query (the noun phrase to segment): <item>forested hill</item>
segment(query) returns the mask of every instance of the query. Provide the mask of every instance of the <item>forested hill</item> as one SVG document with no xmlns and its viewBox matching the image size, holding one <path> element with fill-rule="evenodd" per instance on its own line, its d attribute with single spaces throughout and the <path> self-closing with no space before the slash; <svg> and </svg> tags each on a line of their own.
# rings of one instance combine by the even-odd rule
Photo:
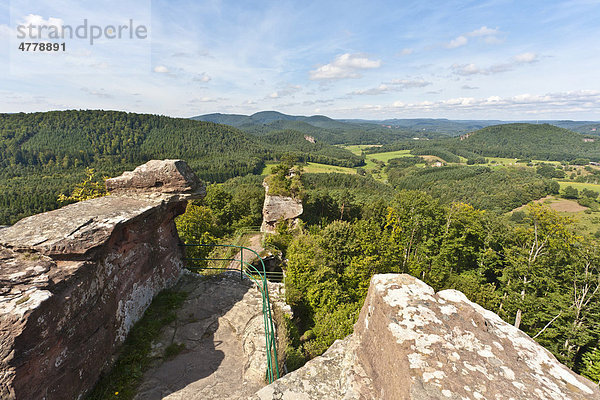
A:
<svg viewBox="0 0 600 400">
<path fill-rule="evenodd" d="M 279 132 L 263 138 L 252 135 L 227 125 L 154 115 L 96 110 L 81 111 L 72 110 L 37 113 L 0 114 L 0 224 L 13 223 L 17 218 L 58 207 L 56 200 L 59 193 L 68 193 L 74 184 L 82 179 L 85 167 L 93 167 L 101 175 L 114 175 L 153 159 L 184 158 L 202 179 L 220 183 L 234 176 L 261 173 L 265 160 L 277 159 L 286 154 L 292 154 L 300 160 L 313 161 L 349 167 L 362 165 L 364 160 L 348 151 L 322 142 L 311 143 L 299 132 Z"/>
<path fill-rule="evenodd" d="M 305 116 L 288 115 L 274 111 L 263 111 L 251 115 L 225 114 L 216 113 L 197 116 L 190 118 L 196 120 L 227 124 L 257 136 L 265 135 L 273 131 L 286 130 L 290 129 L 311 135 L 320 140 L 330 144 L 385 144 L 404 139 L 412 139 L 413 137 L 430 138 L 443 137 L 441 133 L 413 129 L 397 126 L 388 126 L 377 123 L 361 122 L 346 122 L 332 119 L 323 115 Z"/>
<path fill-rule="evenodd" d="M 304 141 L 302 148 L 298 148 L 298 136 L 287 133 L 278 138 L 272 137 L 261 139 L 226 125 L 153 115 L 108 111 L 57 111 L 44 113 L 20 114 L 0 114 L 0 167 L 19 166 L 51 166 L 58 165 L 64 167 L 90 165 L 101 161 L 111 163 L 140 163 L 152 158 L 185 158 L 205 180 L 217 181 L 251 172 L 255 172 L 264 159 L 275 157 L 287 152 L 296 153 L 300 158 L 318 156 L 322 162 L 346 166 L 361 165 L 361 160 L 348 151 L 324 144 Z"/>
<path fill-rule="evenodd" d="M 196 166 L 206 168 L 216 173 L 229 155 L 243 152 L 249 159 L 256 158 L 256 164 L 267 150 L 257 139 L 229 126 L 159 116 L 111 111 L 59 111 L 25 114 L 0 114 L 0 167 L 60 167 L 64 168 L 93 165 L 100 162 L 112 164 L 132 163 L 138 164 L 152 158 L 169 158 L 180 157 L 196 161 Z M 204 163 L 201 159 L 211 159 L 210 164 Z M 248 164 L 249 172 L 255 168 Z"/>
<path fill-rule="evenodd" d="M 485 162 L 484 157 L 504 157 L 509 158 L 566 161 L 571 161 L 584 158 L 590 161 L 600 161 L 600 138 L 596 136 L 585 135 L 549 124 L 512 123 L 490 126 L 453 138 L 430 140 L 405 140 L 369 149 L 368 152 L 375 153 L 409 149 L 415 154 L 429 154 L 438 156 L 448 162 L 460 162 L 459 156 L 478 163 Z"/>
<path fill-rule="evenodd" d="M 546 159 L 551 160 L 569 160 L 580 157 L 588 158 L 595 161 L 600 161 L 600 138 L 587 136 L 548 124 L 531 124 L 517 123 L 513 124 L 496 125 L 484 128 L 469 134 L 463 135 L 460 139 L 459 147 L 484 156 Z"/>
</svg>

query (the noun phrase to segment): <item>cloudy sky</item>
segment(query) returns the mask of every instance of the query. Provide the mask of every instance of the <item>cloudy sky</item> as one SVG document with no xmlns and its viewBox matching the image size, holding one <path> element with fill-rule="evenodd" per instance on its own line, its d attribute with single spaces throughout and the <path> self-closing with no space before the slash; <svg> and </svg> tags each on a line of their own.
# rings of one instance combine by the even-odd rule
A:
<svg viewBox="0 0 600 400">
<path fill-rule="evenodd" d="M 112 109 L 186 117 L 213 112 L 248 114 L 266 109 L 302 115 L 323 114 L 336 118 L 409 118 L 420 117 L 466 119 L 559 119 L 600 120 L 600 0 L 456 1 L 376 1 L 303 1 L 103 0 L 11 0 L 0 5 L 0 112 L 41 111 L 57 109 Z M 90 30 L 86 38 L 51 39 L 66 46 L 65 52 L 25 52 L 18 49 L 20 42 L 40 41 L 38 37 L 17 38 L 19 26 L 47 26 L 41 37 L 48 42 L 49 27 L 80 26 L 85 22 L 108 30 L 127 25 L 121 38 L 100 37 L 90 44 Z M 143 38 L 128 36 L 128 29 L 142 26 L 147 32 Z"/>
</svg>

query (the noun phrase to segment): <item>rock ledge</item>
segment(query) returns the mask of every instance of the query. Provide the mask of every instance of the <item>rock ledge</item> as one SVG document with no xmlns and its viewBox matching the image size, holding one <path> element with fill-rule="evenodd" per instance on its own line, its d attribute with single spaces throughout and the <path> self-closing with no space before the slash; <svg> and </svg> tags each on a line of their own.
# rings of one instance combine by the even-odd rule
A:
<svg viewBox="0 0 600 400">
<path fill-rule="evenodd" d="M 460 400 L 467 399 L 480 400 L 484 399 L 505 400 L 529 399 L 578 400 L 600 399 L 600 391 L 597 385 L 573 372 L 558 362 L 554 356 L 524 333 L 502 320 L 495 314 L 470 301 L 460 291 L 446 290 L 436 293 L 431 287 L 409 275 L 386 274 L 373 276 L 367 297 L 352 335 L 341 341 L 337 341 L 323 356 L 315 358 L 304 366 L 259 391 L 254 398 L 262 400 L 287 399 L 401 399 L 423 400 L 438 399 Z"/>
</svg>

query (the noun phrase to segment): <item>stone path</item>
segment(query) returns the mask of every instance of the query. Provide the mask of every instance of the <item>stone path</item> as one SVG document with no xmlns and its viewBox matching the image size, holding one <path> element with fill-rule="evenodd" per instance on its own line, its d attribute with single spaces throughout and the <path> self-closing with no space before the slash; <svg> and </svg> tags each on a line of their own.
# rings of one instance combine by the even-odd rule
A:
<svg viewBox="0 0 600 400">
<path fill-rule="evenodd" d="M 167 361 L 157 358 L 157 364 L 144 375 L 144 379 L 135 400 L 249 399 L 257 390 L 265 386 L 266 356 L 260 293 L 248 280 L 241 281 L 238 273 L 226 273 L 208 278 L 187 272 L 174 289 L 189 292 L 186 302 L 179 311 L 177 320 L 164 329 L 160 337 L 153 345 L 153 352 L 158 357 L 164 354 L 166 348 L 173 343 L 186 345 L 180 354 Z"/>
</svg>

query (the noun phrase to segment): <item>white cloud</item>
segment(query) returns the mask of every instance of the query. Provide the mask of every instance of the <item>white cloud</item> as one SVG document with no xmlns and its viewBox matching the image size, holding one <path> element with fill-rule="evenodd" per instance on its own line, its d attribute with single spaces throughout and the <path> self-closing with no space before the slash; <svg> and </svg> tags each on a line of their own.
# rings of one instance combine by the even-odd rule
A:
<svg viewBox="0 0 600 400">
<path fill-rule="evenodd" d="M 449 42 L 446 46 L 446 47 L 450 49 L 460 47 L 466 45 L 468 42 L 468 38 L 462 35 L 454 39 Z"/>
<path fill-rule="evenodd" d="M 479 87 L 467 85 L 466 84 L 462 86 L 461 89 L 466 90 L 474 90 L 479 89 Z"/>
<path fill-rule="evenodd" d="M 473 37 L 490 36 L 494 36 L 500 33 L 499 29 L 488 28 L 487 26 L 483 26 L 480 28 L 475 30 L 468 33 L 467 32 L 467 36 Z"/>
<path fill-rule="evenodd" d="M 486 71 L 481 69 L 471 62 L 470 64 L 453 64 L 451 67 L 452 71 L 456 74 L 465 76 L 479 74 L 486 74 Z"/>
<path fill-rule="evenodd" d="M 199 75 L 194 77 L 193 80 L 198 82 L 202 82 L 204 83 L 209 82 L 212 78 L 205 73 L 203 73 Z M 160 71 L 156 71 L 156 68 L 155 71 L 158 72 Z"/>
<path fill-rule="evenodd" d="M 539 59 L 537 54 L 532 52 L 527 52 L 514 56 L 513 58 L 514 62 L 521 64 L 522 63 L 530 63 L 537 62 Z"/>
<path fill-rule="evenodd" d="M 336 57 L 333 62 L 321 66 L 316 69 L 309 72 L 310 80 L 329 80 L 353 78 L 357 78 L 361 77 L 359 71 L 364 70 L 378 68 L 382 65 L 380 60 L 371 60 L 366 56 L 359 54 L 354 54 L 346 53 Z"/>
<path fill-rule="evenodd" d="M 188 103 L 190 104 L 205 103 L 210 103 L 222 101 L 228 99 L 221 97 L 210 97 L 206 96 L 204 97 L 191 99 Z"/>
<path fill-rule="evenodd" d="M 392 108 L 401 109 L 408 111 L 430 111 L 443 112 L 459 110 L 470 111 L 468 112 L 487 110 L 501 111 L 505 112 L 510 111 L 524 112 L 528 114 L 568 111 L 587 111 L 597 109 L 600 105 L 600 91 L 586 90 L 551 93 L 543 95 L 522 94 L 510 97 L 491 96 L 484 98 L 462 97 L 443 100 L 435 102 L 428 101 L 413 103 L 406 103 L 398 100 L 392 104 Z"/>
<path fill-rule="evenodd" d="M 595 112 L 600 106 L 600 91 L 588 90 L 560 92 L 542 94 L 523 94 L 505 97 L 494 95 L 479 98 L 471 97 L 459 97 L 436 101 L 429 100 L 416 102 L 411 102 L 404 99 L 396 101 L 388 105 L 379 105 L 365 104 L 350 108 L 338 108 L 336 111 L 352 115 L 357 115 L 363 112 L 375 111 L 388 119 L 390 115 L 401 116 L 429 115 L 436 116 L 444 115 L 471 116 L 479 113 L 488 116 L 495 114 L 500 118 L 508 118 L 523 119 L 525 115 L 533 115 L 536 119 L 541 117 L 549 119 L 555 119 L 564 113 Z"/>
<path fill-rule="evenodd" d="M 399 54 L 404 56 L 412 54 L 415 51 L 411 48 L 405 48 L 400 52 L 401 53 Z"/>
<path fill-rule="evenodd" d="M 459 36 L 447 43 L 444 47 L 451 49 L 464 46 L 469 42 L 469 37 L 477 37 L 482 38 L 487 43 L 494 44 L 502 41 L 496 36 L 502 32 L 497 28 L 489 28 L 486 26 L 482 26 L 482 27 L 466 33 Z"/>
<path fill-rule="evenodd" d="M 348 94 L 351 95 L 376 95 L 388 92 L 392 92 L 401 91 L 405 89 L 419 88 L 431 85 L 431 82 L 426 81 L 421 79 L 412 80 L 404 79 L 396 79 L 389 82 L 385 82 L 381 84 L 377 87 L 363 90 L 357 90 Z"/>
<path fill-rule="evenodd" d="M 463 76 L 478 75 L 476 74 L 487 75 L 501 73 L 513 70 L 517 66 L 525 64 L 531 64 L 539 61 L 539 56 L 535 53 L 529 52 L 517 55 L 513 57 L 507 62 L 494 64 L 488 67 L 479 67 L 472 63 L 466 64 L 452 64 L 451 69 L 455 74 Z"/>
<path fill-rule="evenodd" d="M 63 20 L 59 18 L 49 17 L 48 19 L 44 19 L 42 16 L 34 14 L 29 14 L 19 21 L 19 25 L 24 25 L 27 29 L 25 30 L 28 38 L 40 38 L 47 37 L 49 33 L 51 27 L 56 33 L 60 33 L 64 24 Z M 33 29 L 29 29 L 30 25 Z"/>
<path fill-rule="evenodd" d="M 95 90 L 90 89 L 86 87 L 82 87 L 81 90 L 86 93 L 93 96 L 101 98 L 111 98 L 115 97 L 112 94 L 108 93 L 103 89 Z"/>
<path fill-rule="evenodd" d="M 294 85 L 288 84 L 273 92 L 269 95 L 268 94 L 267 98 L 276 99 L 283 97 L 290 96 L 300 91 L 303 88 L 299 85 Z"/>
<path fill-rule="evenodd" d="M 391 89 L 387 86 L 388 85 L 382 84 L 377 87 L 363 90 L 357 90 L 350 93 L 348 94 L 353 95 L 376 95 L 384 93 L 389 91 Z"/>
<path fill-rule="evenodd" d="M 169 71 L 167 67 L 162 65 L 161 65 L 154 67 L 154 72 L 161 73 L 168 73 Z"/>
<path fill-rule="evenodd" d="M 419 88 L 428 86 L 432 84 L 431 82 L 420 79 L 411 80 L 405 79 L 395 79 L 391 81 L 388 84 L 395 85 L 400 88 L 404 89 L 415 88 Z"/>
</svg>

